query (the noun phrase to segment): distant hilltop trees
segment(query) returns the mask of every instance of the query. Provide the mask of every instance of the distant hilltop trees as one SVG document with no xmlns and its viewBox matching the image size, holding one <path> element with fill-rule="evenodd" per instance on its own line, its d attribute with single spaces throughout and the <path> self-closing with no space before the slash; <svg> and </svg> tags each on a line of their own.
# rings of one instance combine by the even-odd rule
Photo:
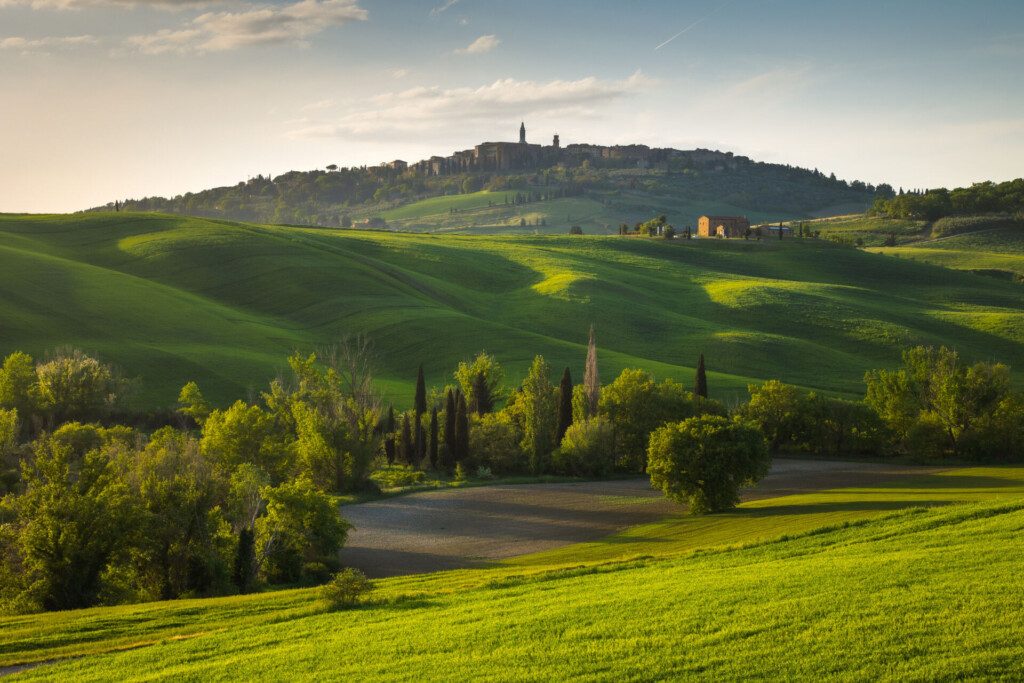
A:
<svg viewBox="0 0 1024 683">
<path fill-rule="evenodd" d="M 1024 213 L 1024 177 L 1002 183 L 984 182 L 975 184 L 967 188 L 958 188 L 951 191 L 943 188 L 904 192 L 901 188 L 897 196 L 877 198 L 872 208 L 872 213 L 885 217 L 918 219 L 934 221 L 944 217 L 998 213 Z"/>
<path fill-rule="evenodd" d="M 247 221 L 338 227 L 348 227 L 376 213 L 430 197 L 489 191 L 520 197 L 562 198 L 586 196 L 607 205 L 635 206 L 639 201 L 658 212 L 668 212 L 681 194 L 694 201 L 714 201 L 750 211 L 802 216 L 840 206 L 843 211 L 867 209 L 875 199 L 891 199 L 895 194 L 889 185 L 874 186 L 857 180 L 848 182 L 819 171 L 756 161 L 732 153 L 706 149 L 682 150 L 634 145 L 604 146 L 578 143 L 562 146 L 556 135 L 550 146 L 519 142 L 486 142 L 473 148 L 412 163 L 397 159 L 380 165 L 345 168 L 332 163 L 321 170 L 287 172 L 277 176 L 259 174 L 239 184 L 171 197 L 153 197 L 112 202 L 99 210 L 154 211 Z"/>
</svg>

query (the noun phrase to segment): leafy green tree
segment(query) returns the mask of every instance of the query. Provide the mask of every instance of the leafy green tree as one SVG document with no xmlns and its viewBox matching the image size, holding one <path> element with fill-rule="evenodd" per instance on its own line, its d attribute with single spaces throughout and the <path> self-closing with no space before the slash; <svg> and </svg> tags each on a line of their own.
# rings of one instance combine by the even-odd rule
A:
<svg viewBox="0 0 1024 683">
<path fill-rule="evenodd" d="M 99 419 L 109 413 L 119 398 L 122 385 L 110 367 L 78 350 L 60 352 L 50 360 L 36 366 L 37 381 L 35 387 L 39 408 L 47 417 L 51 427 L 72 419 L 87 420 Z"/>
<path fill-rule="evenodd" d="M 154 433 L 144 449 L 121 460 L 123 480 L 128 483 L 135 501 L 140 532 L 135 559 L 153 598 L 172 599 L 186 593 L 204 594 L 227 582 L 227 565 L 221 551 L 226 549 L 220 543 L 225 540 L 218 532 L 224 520 L 220 506 L 227 492 L 228 482 L 200 452 L 198 443 L 187 435 L 171 428 L 164 428 Z"/>
<path fill-rule="evenodd" d="M 338 515 L 337 505 L 330 496 L 317 489 L 309 478 L 301 477 L 296 480 L 265 488 L 262 494 L 266 500 L 266 513 L 256 521 L 257 566 L 271 583 L 290 583 L 317 578 L 338 564 L 337 553 L 345 542 L 350 525 Z"/>
<path fill-rule="evenodd" d="M 202 426 L 212 411 L 212 407 L 204 397 L 197 383 L 193 381 L 189 381 L 181 390 L 178 397 L 178 412 L 191 418 L 199 425 Z"/>
<path fill-rule="evenodd" d="M 504 379 L 504 370 L 493 356 L 484 352 L 480 352 L 471 363 L 461 362 L 455 372 L 454 377 L 467 401 L 467 405 L 473 408 L 479 414 L 493 410 L 496 404 L 503 400 L 505 396 L 502 386 Z M 476 387 L 480 373 L 484 376 L 484 382 L 487 388 L 487 397 L 481 396 L 478 401 Z"/>
<path fill-rule="evenodd" d="M 602 389 L 600 403 L 600 414 L 608 419 L 612 426 L 620 468 L 630 471 L 643 472 L 648 439 L 651 432 L 662 425 L 714 409 L 712 402 L 700 402 L 679 384 L 669 379 L 658 384 L 650 374 L 638 369 L 626 369 L 613 382 Z"/>
<path fill-rule="evenodd" d="M 15 561 L 22 592 L 17 601 L 22 607 L 52 610 L 76 609 L 96 604 L 102 588 L 101 576 L 134 533 L 136 516 L 133 512 L 133 501 L 127 485 L 121 481 L 113 464 L 119 445 L 90 451 L 80 458 L 75 457 L 70 446 L 46 437 L 33 444 L 33 457 L 22 461 L 23 494 L 10 501 L 14 518 L 10 531 L 14 538 L 15 557 L 3 558 L 8 562 Z"/>
<path fill-rule="evenodd" d="M 36 383 L 37 379 L 35 365 L 30 355 L 20 352 L 15 352 L 6 357 L 0 372 L 0 408 L 17 410 L 23 422 L 30 420 L 37 407 Z"/>
<path fill-rule="evenodd" d="M 515 405 L 521 421 L 523 434 L 522 449 L 527 454 L 532 474 L 540 474 L 546 471 L 551 453 L 556 446 L 557 427 L 556 394 L 550 379 L 550 368 L 543 357 L 537 354 L 524 380 Z"/>
<path fill-rule="evenodd" d="M 256 579 L 256 557 L 255 534 L 252 528 L 244 527 L 238 534 L 238 540 L 232 573 L 232 581 L 241 594 L 246 594 L 252 592 Z"/>
<path fill-rule="evenodd" d="M 718 416 L 709 415 L 691 418 L 661 427 L 651 434 L 647 467 L 653 486 L 660 489 L 671 499 L 681 503 L 689 503 L 691 512 L 698 514 L 728 510 L 739 502 L 739 488 L 755 484 L 769 472 L 771 458 L 762 434 L 753 424 Z"/>
<path fill-rule="evenodd" d="M 229 472 L 244 463 L 251 463 L 270 473 L 277 480 L 283 479 L 289 468 L 286 435 L 279 430 L 272 414 L 255 405 L 249 405 L 241 401 L 237 401 L 226 410 L 213 410 L 204 422 L 200 446 L 202 454 Z"/>
<path fill-rule="evenodd" d="M 1009 393 L 1009 369 L 1001 364 L 979 363 L 969 367 L 962 366 L 957 353 L 944 347 L 938 348 L 918 346 L 903 352 L 903 367 L 897 370 L 879 370 L 868 372 L 865 377 L 867 388 L 865 401 L 889 427 L 906 448 L 913 450 L 932 441 L 927 435 L 940 430 L 944 435 L 947 447 L 954 454 L 958 454 L 960 438 L 969 433 L 978 418 L 992 412 Z"/>
<path fill-rule="evenodd" d="M 470 431 L 470 449 L 475 463 L 479 466 L 490 468 L 493 474 L 500 475 L 519 473 L 528 470 L 528 461 L 521 447 L 522 432 L 508 409 L 473 418 Z"/>
<path fill-rule="evenodd" d="M 699 357 L 698 365 L 696 370 L 695 377 L 694 394 L 702 398 L 708 398 L 708 389 L 704 356 L 702 352 Z"/>
<path fill-rule="evenodd" d="M 748 390 L 752 399 L 740 410 L 744 417 L 758 424 L 768 442 L 770 450 L 775 451 L 785 445 L 795 445 L 802 435 L 808 407 L 805 397 L 797 388 L 783 383 L 777 380 L 770 380 L 761 385 L 748 384 Z"/>
<path fill-rule="evenodd" d="M 18 436 L 20 432 L 18 413 L 16 409 L 0 409 L 0 497 L 15 488 L 18 478 Z"/>
<path fill-rule="evenodd" d="M 605 418 L 599 416 L 572 423 L 568 428 L 560 445 L 553 455 L 554 470 L 561 474 L 586 477 L 603 476 L 611 474 L 615 466 L 615 444 L 614 433 L 611 423 Z"/>
</svg>

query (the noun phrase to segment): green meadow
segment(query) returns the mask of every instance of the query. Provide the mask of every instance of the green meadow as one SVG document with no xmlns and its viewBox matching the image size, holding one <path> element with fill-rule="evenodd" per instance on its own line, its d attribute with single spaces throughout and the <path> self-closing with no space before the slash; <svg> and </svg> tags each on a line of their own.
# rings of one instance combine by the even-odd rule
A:
<svg viewBox="0 0 1024 683">
<path fill-rule="evenodd" d="M 747 502 L 729 514 L 698 518 L 680 514 L 660 523 L 634 528 L 600 541 L 515 559 L 492 567 L 381 580 L 359 608 L 326 612 L 314 588 L 237 597 L 170 602 L 0 618 L 0 666 L 52 662 L 16 675 L 22 680 L 198 680 L 252 678 L 355 680 L 563 680 L 584 677 L 608 680 L 780 678 L 864 680 L 1015 679 L 1023 672 L 1024 589 L 1019 580 L 1024 554 L 1024 468 L 967 468 L 921 475 L 886 486 L 828 491 Z"/>
<path fill-rule="evenodd" d="M 897 365 L 901 348 L 921 343 L 954 346 L 967 359 L 993 359 L 1024 367 L 1024 313 L 1019 285 L 903 258 L 892 258 L 821 240 L 662 240 L 609 236 L 416 234 L 271 226 L 155 214 L 90 213 L 64 216 L 0 216 L 0 354 L 20 349 L 38 356 L 63 345 L 76 345 L 118 365 L 127 376 L 141 378 L 136 397 L 142 407 L 171 406 L 182 384 L 196 379 L 210 398 L 221 403 L 251 394 L 282 370 L 289 352 L 314 350 L 352 333 L 366 333 L 375 344 L 381 387 L 398 403 L 409 401 L 417 365 L 424 363 L 428 383 L 444 384 L 456 364 L 483 349 L 495 354 L 516 382 L 535 354 L 542 353 L 557 368 L 566 365 L 581 373 L 588 325 L 596 325 L 602 376 L 607 382 L 626 367 L 640 367 L 690 384 L 699 352 L 708 358 L 712 395 L 729 402 L 745 396 L 746 383 L 772 378 L 830 393 L 860 396 L 866 369 Z"/>
</svg>

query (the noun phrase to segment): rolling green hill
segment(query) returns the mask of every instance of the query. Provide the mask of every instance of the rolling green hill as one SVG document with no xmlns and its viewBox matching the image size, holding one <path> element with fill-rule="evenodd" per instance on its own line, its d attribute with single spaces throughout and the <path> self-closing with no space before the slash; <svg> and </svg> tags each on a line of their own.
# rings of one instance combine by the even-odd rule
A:
<svg viewBox="0 0 1024 683">
<path fill-rule="evenodd" d="M 93 351 L 143 380 L 140 402 L 147 406 L 170 405 L 182 384 L 193 378 L 220 403 L 266 385 L 293 349 L 312 350 L 347 333 L 368 333 L 376 347 L 383 386 L 397 401 L 409 400 L 416 366 L 424 362 L 429 382 L 443 383 L 457 362 L 483 349 L 495 354 L 516 381 L 536 352 L 581 374 L 588 325 L 597 325 L 602 375 L 608 381 L 624 367 L 637 366 L 690 383 L 697 354 L 707 355 L 713 395 L 729 401 L 742 393 L 747 382 L 771 377 L 830 392 L 861 394 L 864 370 L 896 364 L 901 347 L 919 343 L 954 345 L 967 359 L 994 359 L 1024 367 L 1024 310 L 1019 285 L 870 253 L 820 240 L 667 240 L 617 237 L 428 235 L 256 225 L 154 214 L 90 213 L 67 216 L 1 216 L 0 234 L 0 354 L 19 349 L 38 355 L 66 343 Z"/>
<path fill-rule="evenodd" d="M 258 678 L 373 680 L 564 680 L 581 677 L 605 680 L 785 678 L 790 679 L 1017 679 L 1022 674 L 1024 595 L 1019 579 L 1024 560 L 1019 539 L 1024 527 L 1024 471 L 1020 468 L 974 468 L 927 475 L 888 486 L 818 492 L 750 502 L 728 514 L 697 518 L 681 515 L 598 541 L 517 559 L 492 567 L 379 580 L 365 605 L 348 611 L 326 612 L 311 589 L 233 597 L 177 601 L 0 618 L 1 666 L 51 662 L 22 672 L 15 680 L 195 679 Z"/>
</svg>

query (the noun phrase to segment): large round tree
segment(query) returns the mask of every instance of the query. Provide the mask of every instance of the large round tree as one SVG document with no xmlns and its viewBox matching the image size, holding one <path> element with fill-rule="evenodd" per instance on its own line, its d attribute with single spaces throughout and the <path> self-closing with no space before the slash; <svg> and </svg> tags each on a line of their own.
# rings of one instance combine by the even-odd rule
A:
<svg viewBox="0 0 1024 683">
<path fill-rule="evenodd" d="M 668 497 L 681 503 L 689 503 L 692 512 L 699 514 L 730 509 L 738 503 L 740 487 L 752 485 L 761 479 L 769 470 L 771 459 L 763 436 L 756 426 L 749 423 L 719 416 L 705 415 L 666 425 L 654 431 L 650 436 L 647 469 L 653 486 L 662 490 Z"/>
</svg>

